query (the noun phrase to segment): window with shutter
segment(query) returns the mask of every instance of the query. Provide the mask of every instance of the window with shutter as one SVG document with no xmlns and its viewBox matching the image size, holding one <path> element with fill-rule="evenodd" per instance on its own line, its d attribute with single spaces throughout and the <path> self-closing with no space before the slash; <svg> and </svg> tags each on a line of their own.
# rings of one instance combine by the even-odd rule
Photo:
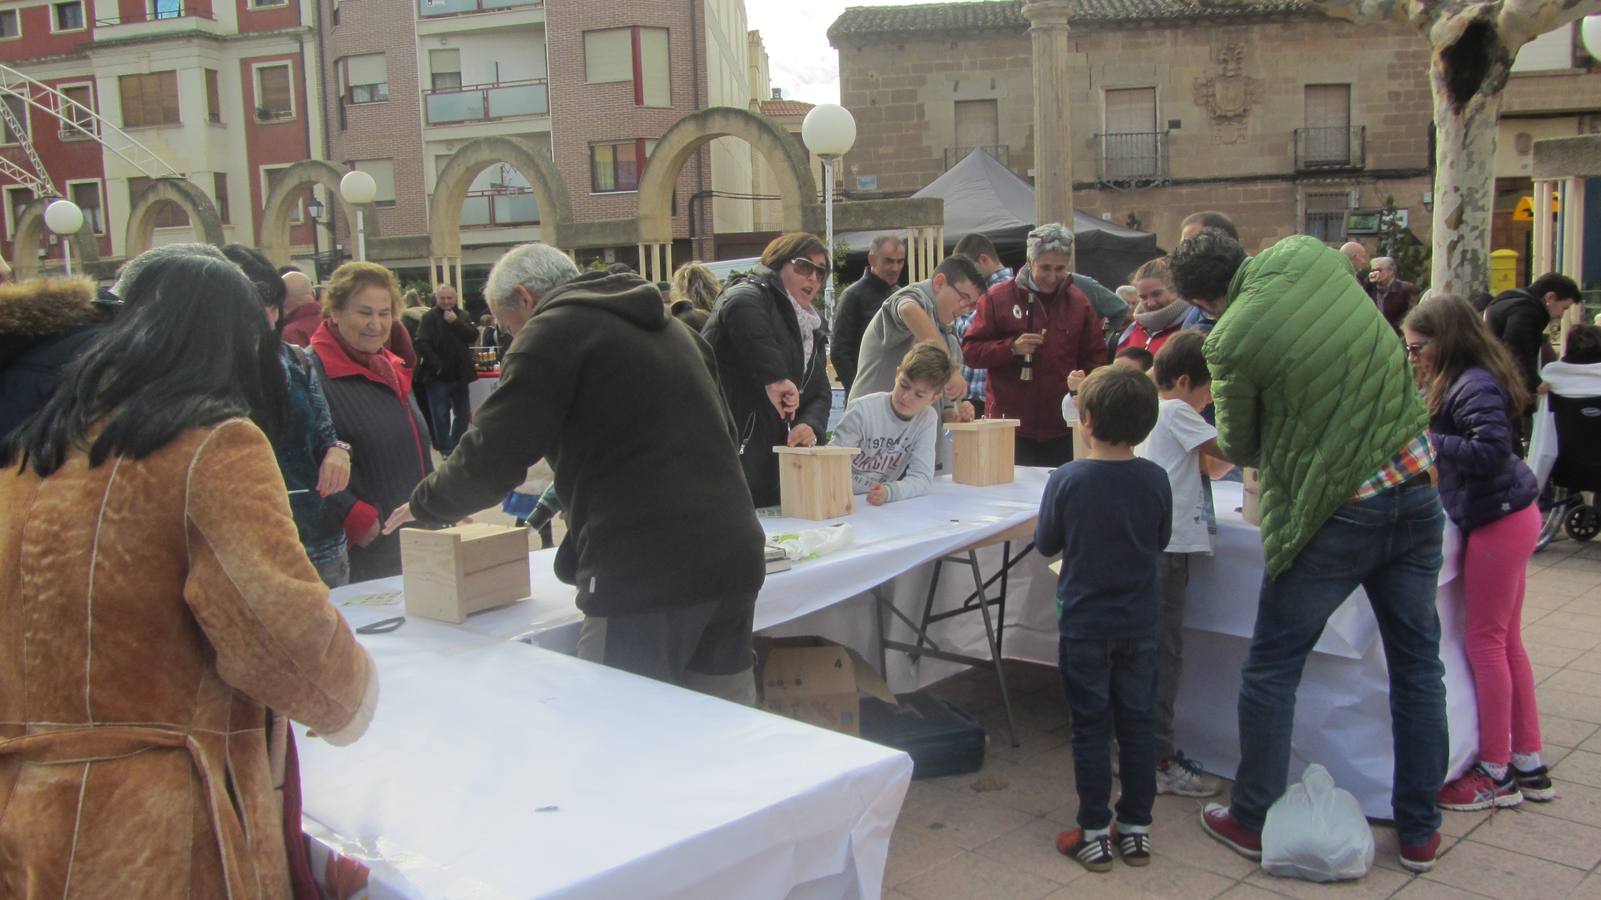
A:
<svg viewBox="0 0 1601 900">
<path fill-rule="evenodd" d="M 994 148 L 999 144 L 998 129 L 998 101 L 993 99 L 968 101 L 956 101 L 955 106 L 955 134 L 956 148 L 955 159 L 964 158 L 973 148 L 983 148 L 993 156 L 999 157 Z"/>
<path fill-rule="evenodd" d="M 9 186 L 4 188 L 5 206 L 5 222 L 7 234 L 14 235 L 16 221 L 21 215 L 24 208 L 35 199 L 35 194 L 31 189 L 19 186 Z"/>
<path fill-rule="evenodd" d="M 227 175 L 223 172 L 215 172 L 213 181 L 214 189 L 214 202 L 217 208 L 220 221 L 224 226 L 231 223 L 231 215 Z"/>
<path fill-rule="evenodd" d="M 256 98 L 257 116 L 264 121 L 291 119 L 295 116 L 290 68 L 288 64 L 259 65 L 254 69 L 256 80 Z"/>
<path fill-rule="evenodd" d="M 374 203 L 379 206 L 393 206 L 396 198 L 394 164 L 394 159 L 373 159 L 369 160 L 357 160 L 352 162 L 353 167 L 372 176 L 377 186 Z"/>
<path fill-rule="evenodd" d="M 1149 177 L 1158 173 L 1158 139 L 1156 124 L 1156 88 L 1108 89 L 1105 93 L 1105 115 L 1103 147 L 1103 172 L 1108 179 Z"/>
<path fill-rule="evenodd" d="M 1344 164 L 1351 160 L 1350 84 L 1305 85 L 1305 130 L 1302 157 L 1304 162 L 1323 165 Z"/>
<path fill-rule="evenodd" d="M 387 63 L 383 53 L 347 57 L 344 62 L 347 89 L 346 94 L 346 103 L 367 103 L 388 100 Z"/>
<path fill-rule="evenodd" d="M 181 124 L 180 118 L 177 73 L 171 70 L 144 74 L 120 76 L 119 89 L 124 127 L 140 127 Z"/>
<path fill-rule="evenodd" d="M 222 122 L 219 80 L 219 73 L 212 69 L 204 69 L 208 122 L 219 124 Z"/>
<path fill-rule="evenodd" d="M 632 28 L 620 28 L 584 32 L 586 82 L 592 84 L 630 81 L 634 78 Z"/>
<path fill-rule="evenodd" d="M 0 129 L 3 129 L 2 142 L 6 145 L 20 144 L 24 141 L 31 139 L 31 125 L 29 119 L 29 106 L 26 100 L 13 94 L 4 94 L 2 99 L 10 113 L 10 117 L 0 117 Z M 20 132 L 13 128 L 12 121 L 20 128 Z"/>
<path fill-rule="evenodd" d="M 446 49 L 442 50 L 430 50 L 429 55 L 431 78 L 431 88 L 436 91 L 442 91 L 459 89 L 463 83 L 461 74 L 460 51 L 456 49 Z"/>
<path fill-rule="evenodd" d="M 636 95 L 645 107 L 668 107 L 672 106 L 669 49 L 669 34 L 667 29 L 651 28 L 639 28 L 638 32 L 639 44 L 639 71 L 635 73 L 637 86 Z"/>
<path fill-rule="evenodd" d="M 97 131 L 92 117 L 93 105 L 92 85 L 87 84 L 76 84 L 74 85 L 58 85 L 57 89 L 64 99 L 58 102 L 61 123 L 61 140 L 81 140 L 93 138 Z"/>
<path fill-rule="evenodd" d="M 104 211 L 101 199 L 101 186 L 99 180 L 91 181 L 68 182 L 68 190 L 71 199 L 82 211 L 86 220 L 92 225 L 93 234 L 101 235 L 105 233 Z"/>
</svg>

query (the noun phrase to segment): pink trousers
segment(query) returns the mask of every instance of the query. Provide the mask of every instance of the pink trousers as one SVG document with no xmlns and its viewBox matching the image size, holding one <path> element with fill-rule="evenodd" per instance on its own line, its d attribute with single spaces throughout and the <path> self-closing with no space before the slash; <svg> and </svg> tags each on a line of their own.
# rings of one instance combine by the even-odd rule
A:
<svg viewBox="0 0 1601 900">
<path fill-rule="evenodd" d="M 1466 542 L 1463 575 L 1466 610 L 1466 652 L 1475 680 L 1479 721 L 1479 758 L 1491 764 L 1508 764 L 1512 752 L 1529 753 L 1542 749 L 1532 669 L 1521 639 L 1521 618 L 1525 589 L 1526 567 L 1533 553 L 1542 521 L 1536 503 L 1531 505 L 1471 532 Z"/>
</svg>

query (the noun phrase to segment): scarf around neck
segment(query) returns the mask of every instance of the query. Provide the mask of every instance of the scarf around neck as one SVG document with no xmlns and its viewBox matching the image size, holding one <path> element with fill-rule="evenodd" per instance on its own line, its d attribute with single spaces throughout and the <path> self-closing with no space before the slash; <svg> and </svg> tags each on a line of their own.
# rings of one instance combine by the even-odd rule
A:
<svg viewBox="0 0 1601 900">
<path fill-rule="evenodd" d="M 1145 330 L 1147 334 L 1155 335 L 1179 323 L 1191 307 L 1186 301 L 1176 299 L 1160 309 L 1144 313 L 1134 313 L 1134 318 Z"/>
<path fill-rule="evenodd" d="M 335 322 L 330 318 L 324 322 L 324 326 L 335 340 L 344 354 L 353 362 L 371 372 L 384 384 L 400 396 L 404 396 L 399 377 L 388 354 L 381 348 L 376 353 L 369 353 L 358 350 L 343 336 Z"/>
<path fill-rule="evenodd" d="M 791 303 L 796 314 L 802 338 L 804 354 L 803 359 L 809 362 L 812 357 L 815 331 L 821 327 L 821 317 L 814 307 L 803 305 L 785 290 L 786 296 Z"/>
</svg>

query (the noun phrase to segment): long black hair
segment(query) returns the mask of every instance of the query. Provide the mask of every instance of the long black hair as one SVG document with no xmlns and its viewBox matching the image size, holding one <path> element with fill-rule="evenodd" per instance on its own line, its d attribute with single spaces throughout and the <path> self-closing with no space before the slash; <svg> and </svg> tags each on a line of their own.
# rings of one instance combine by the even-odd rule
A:
<svg viewBox="0 0 1601 900">
<path fill-rule="evenodd" d="M 126 306 L 88 351 L 64 369 L 61 383 L 45 406 L 0 446 L 0 466 L 28 466 L 45 478 L 61 467 L 70 448 L 87 448 L 91 468 L 115 455 L 138 459 L 151 455 L 189 428 L 215 424 L 260 408 L 264 391 L 258 354 L 267 325 L 254 287 L 235 264 L 211 257 L 183 256 L 160 260 L 139 274 L 126 291 Z M 283 377 L 275 359 L 273 370 Z"/>
<path fill-rule="evenodd" d="M 251 410 L 251 418 L 266 434 L 276 449 L 287 432 L 288 406 L 287 385 L 280 360 L 283 350 L 281 335 L 283 306 L 287 290 L 282 277 L 268 259 L 257 250 L 238 243 L 229 243 L 222 248 L 223 254 L 239 268 L 251 282 L 262 307 L 257 314 L 264 316 L 267 309 L 276 310 L 276 327 L 270 327 L 263 333 L 257 355 L 258 363 L 262 370 L 263 393 L 261 404 Z"/>
</svg>

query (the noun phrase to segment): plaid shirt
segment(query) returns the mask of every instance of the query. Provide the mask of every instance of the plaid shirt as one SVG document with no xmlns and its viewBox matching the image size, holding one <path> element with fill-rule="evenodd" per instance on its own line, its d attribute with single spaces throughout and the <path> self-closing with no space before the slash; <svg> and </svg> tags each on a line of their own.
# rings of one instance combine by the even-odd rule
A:
<svg viewBox="0 0 1601 900">
<path fill-rule="evenodd" d="M 1435 455 L 1426 433 L 1413 440 L 1372 477 L 1361 485 L 1351 499 L 1355 501 L 1368 499 L 1406 482 L 1430 469 L 1435 464 Z"/>
<path fill-rule="evenodd" d="M 969 387 L 968 399 L 984 402 L 987 379 L 987 369 L 975 369 L 963 364 L 960 370 Z M 958 315 L 953 322 L 954 331 L 959 339 L 964 336 L 976 314 L 976 305 L 974 310 Z M 989 276 L 986 286 L 992 286 L 1014 278 L 1014 272 L 1011 268 L 1003 266 Z"/>
</svg>

